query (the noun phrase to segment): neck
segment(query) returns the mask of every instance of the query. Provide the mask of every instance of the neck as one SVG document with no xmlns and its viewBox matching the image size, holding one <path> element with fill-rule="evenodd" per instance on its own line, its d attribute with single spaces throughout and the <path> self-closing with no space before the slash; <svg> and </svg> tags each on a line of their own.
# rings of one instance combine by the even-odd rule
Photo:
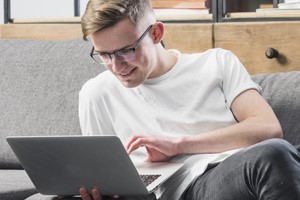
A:
<svg viewBox="0 0 300 200">
<path fill-rule="evenodd" d="M 155 64 L 157 66 L 155 74 L 157 74 L 153 76 L 153 77 L 162 75 L 166 73 L 172 69 L 175 65 L 178 59 L 178 55 L 175 54 L 168 51 L 160 45 L 159 45 L 157 53 L 157 60 Z"/>
</svg>

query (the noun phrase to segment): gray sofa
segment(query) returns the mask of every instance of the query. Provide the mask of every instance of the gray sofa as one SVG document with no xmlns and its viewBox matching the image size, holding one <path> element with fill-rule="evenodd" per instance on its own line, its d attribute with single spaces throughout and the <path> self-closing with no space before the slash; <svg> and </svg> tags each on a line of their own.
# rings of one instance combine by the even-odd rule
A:
<svg viewBox="0 0 300 200">
<path fill-rule="evenodd" d="M 16 40 L 0 40 L 0 93 L 1 97 L 0 102 L 0 200 L 23 200 L 37 192 L 27 175 L 7 144 L 5 138 L 12 135 L 67 135 L 71 134 L 78 135 L 80 131 L 77 112 L 78 93 L 82 85 L 90 78 L 95 76 L 103 70 L 89 58 L 89 52 L 92 46 L 90 42 L 86 42 L 78 39 L 79 40 L 58 41 Z M 263 89 L 262 94 L 267 100 L 273 108 L 282 125 L 284 132 L 284 138 L 295 145 L 300 145 L 300 72 L 294 72 L 270 74 L 258 75 L 253 76 L 254 81 L 261 85 Z"/>
</svg>

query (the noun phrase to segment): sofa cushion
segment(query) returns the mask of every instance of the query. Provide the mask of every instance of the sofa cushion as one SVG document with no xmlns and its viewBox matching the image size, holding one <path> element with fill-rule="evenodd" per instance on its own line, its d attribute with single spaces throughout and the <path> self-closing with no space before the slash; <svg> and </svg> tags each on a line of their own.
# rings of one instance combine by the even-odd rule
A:
<svg viewBox="0 0 300 200">
<path fill-rule="evenodd" d="M 37 191 L 28 176 L 25 172 L 24 170 L 1 170 L 0 168 L 0 178 L 1 176 L 0 186 L 1 190 L 0 191 L 0 200 L 11 200 L 24 199 L 33 194 L 37 193 Z"/>
<path fill-rule="evenodd" d="M 267 74 L 256 75 L 252 77 L 254 81 L 258 83 L 262 88 L 262 96 L 266 99 L 273 109 L 281 124 L 284 134 L 283 138 L 295 145 L 299 145 L 300 143 L 300 88 L 300 71 L 296 71 L 292 72 Z"/>
<path fill-rule="evenodd" d="M 78 94 L 83 84 L 89 79 L 101 72 L 99 65 L 94 62 L 88 55 L 93 44 L 82 40 L 54 41 L 30 40 L 22 40 L 12 39 L 10 40 L 0 40 L 0 91 L 1 95 L 0 104 L 0 168 L 22 168 L 5 140 L 6 136 L 23 135 L 61 135 L 80 134 L 78 115 Z"/>
</svg>

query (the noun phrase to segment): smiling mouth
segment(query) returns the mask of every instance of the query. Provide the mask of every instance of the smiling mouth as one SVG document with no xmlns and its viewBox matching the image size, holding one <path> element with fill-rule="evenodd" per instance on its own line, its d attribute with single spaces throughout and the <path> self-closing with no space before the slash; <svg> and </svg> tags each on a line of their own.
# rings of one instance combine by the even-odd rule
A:
<svg viewBox="0 0 300 200">
<path fill-rule="evenodd" d="M 135 70 L 137 68 L 133 68 L 133 69 L 127 72 L 119 74 L 121 77 L 127 77 L 131 75 Z"/>
</svg>

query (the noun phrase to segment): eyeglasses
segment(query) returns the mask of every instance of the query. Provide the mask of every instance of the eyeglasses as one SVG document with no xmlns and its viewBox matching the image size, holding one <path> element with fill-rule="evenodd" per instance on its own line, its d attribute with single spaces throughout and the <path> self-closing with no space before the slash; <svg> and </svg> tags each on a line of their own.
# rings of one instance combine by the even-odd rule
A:
<svg viewBox="0 0 300 200">
<path fill-rule="evenodd" d="M 136 54 L 135 53 L 137 48 L 141 42 L 145 37 L 147 34 L 151 29 L 153 25 L 150 25 L 138 40 L 135 45 L 131 48 L 125 48 L 115 51 L 111 53 L 107 52 L 99 52 L 95 51 L 95 48 L 93 47 L 90 53 L 91 58 L 100 64 L 111 64 L 112 62 L 112 55 L 113 55 L 120 61 L 124 62 L 128 62 L 133 60 L 136 58 Z"/>
</svg>

